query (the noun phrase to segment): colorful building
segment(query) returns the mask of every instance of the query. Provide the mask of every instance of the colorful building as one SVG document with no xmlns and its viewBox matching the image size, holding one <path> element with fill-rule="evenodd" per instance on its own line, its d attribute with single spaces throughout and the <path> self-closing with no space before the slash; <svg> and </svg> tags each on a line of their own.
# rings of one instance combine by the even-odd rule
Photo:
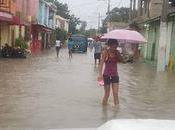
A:
<svg viewBox="0 0 175 130">
<path fill-rule="evenodd" d="M 13 45 L 14 43 L 14 36 L 13 29 L 12 25 L 18 24 L 18 21 L 16 16 L 15 18 L 16 8 L 15 0 L 0 0 L 0 47 L 4 46 L 4 44 L 6 44 Z"/>
<path fill-rule="evenodd" d="M 32 50 L 38 50 L 42 48 L 47 48 L 50 42 L 50 37 L 52 33 L 55 28 L 55 21 L 56 7 L 51 3 L 49 3 L 44 0 L 0 0 L 0 25 L 1 29 L 0 34 L 0 45 L 5 45 L 3 44 L 7 43 L 14 46 L 15 42 L 16 39 L 20 37 L 21 38 L 25 38 L 23 39 L 28 40 L 29 45 L 30 45 Z"/>
<path fill-rule="evenodd" d="M 8 44 L 14 46 L 15 44 L 15 40 L 20 37 L 26 39 L 26 36 L 31 34 L 28 32 L 27 34 L 27 31 L 30 31 L 31 21 L 35 19 L 36 16 L 35 16 L 38 11 L 37 2 L 37 0 L 0 0 L 0 39 L 0 45 L 2 45 L 2 46 L 7 43 Z M 28 42 L 29 40 L 31 38 L 28 38 Z M 30 37 L 29 35 L 28 37 Z"/>
<path fill-rule="evenodd" d="M 22 0 L 16 0 L 16 16 L 18 16 L 20 20 L 20 24 L 15 26 L 14 27 L 14 35 L 15 39 L 21 38 L 25 39 L 28 43 L 29 45 L 30 43 L 30 38 L 26 38 L 30 36 L 26 36 L 29 35 L 29 31 L 28 33 L 26 32 L 30 30 L 31 20 L 30 15 L 31 17 L 30 12 L 31 11 L 30 7 L 31 9 L 30 4 L 31 4 L 30 1 L 32 0 L 26 0 L 28 1 Z"/>
<path fill-rule="evenodd" d="M 37 17 L 35 22 L 32 22 L 31 30 L 32 38 L 32 47 L 35 51 L 38 47 L 42 49 L 43 49 L 48 47 L 51 42 L 51 37 L 52 33 L 55 28 L 55 21 L 56 7 L 51 3 L 49 3 L 43 0 L 39 0 L 38 2 L 39 2 L 38 6 Z"/>
<path fill-rule="evenodd" d="M 47 48 L 52 41 L 51 42 L 51 37 L 53 33 L 54 30 L 58 27 L 63 29 L 68 32 L 69 21 L 59 16 L 56 16 L 56 6 L 52 3 L 47 2 L 44 0 L 0 0 L 0 46 L 5 44 L 6 43 L 13 46 L 15 45 L 15 40 L 19 38 L 23 38 L 23 39 L 28 41 L 28 43 L 33 51 L 41 50 L 42 49 Z"/>
</svg>

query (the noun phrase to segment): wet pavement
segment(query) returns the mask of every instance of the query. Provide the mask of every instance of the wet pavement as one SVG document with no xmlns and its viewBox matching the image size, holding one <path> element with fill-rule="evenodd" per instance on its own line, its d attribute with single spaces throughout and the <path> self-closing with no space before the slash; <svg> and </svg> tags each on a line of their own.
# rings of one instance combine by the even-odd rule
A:
<svg viewBox="0 0 175 130">
<path fill-rule="evenodd" d="M 120 84 L 120 105 L 118 108 L 114 108 L 110 105 L 105 108 L 101 106 L 101 98 L 103 94 L 103 88 L 98 86 L 96 81 L 98 72 L 98 68 L 93 65 L 93 53 L 89 52 L 86 54 L 74 54 L 71 60 L 68 57 L 67 50 L 61 50 L 60 54 L 60 58 L 56 58 L 56 54 L 50 50 L 30 57 L 27 59 L 0 59 L 0 127 L 3 128 L 11 127 L 18 128 L 38 128 L 47 129 L 70 128 L 95 128 L 112 119 L 135 119 L 139 118 L 144 119 L 148 119 L 152 118 L 157 119 L 175 119 L 175 74 L 163 72 L 159 73 L 156 72 L 155 68 L 145 64 L 142 62 L 130 64 L 119 64 Z M 112 104 L 112 99 L 110 99 L 110 104 Z"/>
</svg>

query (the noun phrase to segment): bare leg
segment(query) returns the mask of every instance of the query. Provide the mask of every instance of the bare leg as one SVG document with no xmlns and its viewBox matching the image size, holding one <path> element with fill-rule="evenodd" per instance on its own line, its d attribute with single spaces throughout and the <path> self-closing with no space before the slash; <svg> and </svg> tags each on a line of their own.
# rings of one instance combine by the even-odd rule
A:
<svg viewBox="0 0 175 130">
<path fill-rule="evenodd" d="M 97 63 L 97 62 L 96 58 L 95 61 L 95 67 Z"/>
<path fill-rule="evenodd" d="M 56 50 L 57 58 L 59 54 L 58 55 L 58 50 Z"/>
<path fill-rule="evenodd" d="M 114 105 L 120 104 L 119 103 L 118 93 L 119 89 L 119 84 L 117 83 L 113 83 L 112 85 L 113 95 L 114 101 Z"/>
<path fill-rule="evenodd" d="M 98 65 L 100 65 L 101 60 L 99 58 L 99 62 Z"/>
<path fill-rule="evenodd" d="M 58 57 L 57 51 L 57 47 L 55 48 L 57 57 Z"/>
<path fill-rule="evenodd" d="M 58 56 L 56 57 L 59 57 L 60 49 L 59 47 L 58 52 Z"/>
<path fill-rule="evenodd" d="M 69 54 L 69 58 L 72 58 L 72 50 L 70 48 L 68 52 Z"/>
<path fill-rule="evenodd" d="M 103 105 L 107 105 L 108 99 L 110 95 L 110 85 L 106 85 L 105 87 L 104 85 L 104 93 L 105 91 L 104 95 L 103 100 Z"/>
<path fill-rule="evenodd" d="M 72 50 L 70 53 L 70 57 L 72 58 Z"/>
</svg>

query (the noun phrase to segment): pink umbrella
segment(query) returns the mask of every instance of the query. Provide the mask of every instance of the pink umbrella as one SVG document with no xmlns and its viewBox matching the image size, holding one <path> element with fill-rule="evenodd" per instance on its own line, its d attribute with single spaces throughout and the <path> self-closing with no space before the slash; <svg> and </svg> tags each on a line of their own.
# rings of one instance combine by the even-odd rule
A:
<svg viewBox="0 0 175 130">
<path fill-rule="evenodd" d="M 131 30 L 121 29 L 118 29 L 114 30 L 108 33 L 104 34 L 105 35 L 100 38 L 103 39 L 116 39 L 121 43 L 135 43 L 140 44 L 138 43 L 143 43 L 147 42 L 146 40 L 139 32 Z"/>
</svg>

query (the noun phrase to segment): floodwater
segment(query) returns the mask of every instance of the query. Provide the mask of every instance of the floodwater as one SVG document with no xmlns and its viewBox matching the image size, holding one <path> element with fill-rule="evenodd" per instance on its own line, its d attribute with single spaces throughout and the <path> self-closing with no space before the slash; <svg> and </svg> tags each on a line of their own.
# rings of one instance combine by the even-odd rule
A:
<svg viewBox="0 0 175 130">
<path fill-rule="evenodd" d="M 90 128 L 97 127 L 109 120 L 114 119 L 148 119 L 152 118 L 157 119 L 175 119 L 175 74 L 165 72 L 157 73 L 155 68 L 145 64 L 142 62 L 130 64 L 119 64 L 120 84 L 120 107 L 114 108 L 110 105 L 106 107 L 102 107 L 101 103 L 101 99 L 103 95 L 103 88 L 98 86 L 96 81 L 98 73 L 98 68 L 93 65 L 93 53 L 89 52 L 86 54 L 74 54 L 71 60 L 68 57 L 67 50 L 61 50 L 60 54 L 60 58 L 56 58 L 56 55 L 54 51 L 50 50 L 30 57 L 27 59 L 0 59 L 0 127 L 31 128 L 55 129 L 58 128 Z M 112 97 L 109 103 L 112 104 Z"/>
</svg>

